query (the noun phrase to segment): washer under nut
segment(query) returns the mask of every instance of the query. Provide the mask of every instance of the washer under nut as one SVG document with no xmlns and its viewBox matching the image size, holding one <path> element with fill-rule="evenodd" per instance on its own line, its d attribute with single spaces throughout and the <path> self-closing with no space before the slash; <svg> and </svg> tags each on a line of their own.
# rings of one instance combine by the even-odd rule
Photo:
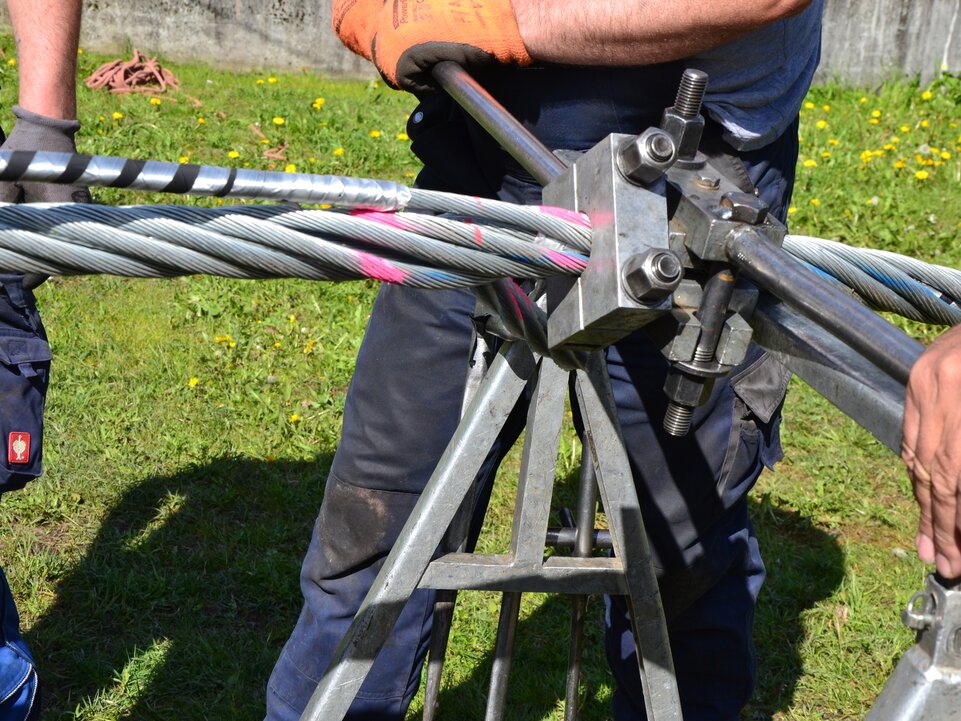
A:
<svg viewBox="0 0 961 721">
<path fill-rule="evenodd" d="M 683 277 L 683 266 L 678 256 L 673 251 L 666 249 L 650 248 L 641 253 L 633 256 L 623 265 L 622 276 L 624 286 L 632 298 L 639 302 L 646 303 L 659 301 L 672 293 L 679 285 Z"/>
</svg>

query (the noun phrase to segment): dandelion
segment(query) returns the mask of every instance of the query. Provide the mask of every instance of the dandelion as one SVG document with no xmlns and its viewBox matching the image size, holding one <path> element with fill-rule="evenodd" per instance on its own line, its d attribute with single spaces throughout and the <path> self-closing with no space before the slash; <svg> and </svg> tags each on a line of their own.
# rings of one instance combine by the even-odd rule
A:
<svg viewBox="0 0 961 721">
<path fill-rule="evenodd" d="M 888 143 L 883 146 L 884 151 L 892 151 L 896 149 L 894 144 Z"/>
<path fill-rule="evenodd" d="M 928 101 L 932 99 L 933 98 L 933 94 L 930 90 L 926 90 L 921 93 L 921 99 L 924 101 Z"/>
<path fill-rule="evenodd" d="M 102 113 L 99 117 L 99 121 L 102 122 L 104 122 L 106 118 L 105 117 Z"/>
<path fill-rule="evenodd" d="M 815 207 L 816 207 L 820 206 L 821 202 L 818 198 L 813 198 L 810 200 L 810 204 Z"/>
<path fill-rule="evenodd" d="M 868 150 L 864 150 L 858 155 L 863 163 L 869 163 L 873 159 L 873 155 L 872 151 Z"/>
<path fill-rule="evenodd" d="M 332 153 L 336 156 L 343 156 L 345 151 L 343 147 L 338 147 L 334 149 L 333 149 Z"/>
<path fill-rule="evenodd" d="M 313 339 L 309 339 L 303 351 L 304 354 L 311 354 L 317 342 Z"/>
<path fill-rule="evenodd" d="M 823 120 L 818 120 L 815 125 L 818 130 L 823 130 L 827 128 L 828 124 L 825 120 L 821 119 Z"/>
<path fill-rule="evenodd" d="M 402 132 L 397 133 L 396 137 L 398 141 L 408 141 L 409 137 L 407 133 L 402 131 Z"/>
<path fill-rule="evenodd" d="M 257 86 L 258 85 L 262 85 L 265 83 L 264 79 L 260 78 L 259 77 L 256 81 Z"/>
<path fill-rule="evenodd" d="M 793 205 L 788 208 L 788 214 L 791 215 L 795 214 L 797 212 L 797 208 Z"/>
<path fill-rule="evenodd" d="M 879 124 L 879 120 L 877 118 L 873 117 L 868 119 L 868 123 L 873 125 L 877 125 Z"/>
<path fill-rule="evenodd" d="M 864 96 L 862 96 L 859 100 L 860 103 L 866 103 L 868 100 L 868 98 Z"/>
<path fill-rule="evenodd" d="M 301 421 L 301 417 L 299 414 L 295 413 L 288 418 L 288 422 L 292 424 L 293 424 L 297 423 Z"/>
<path fill-rule="evenodd" d="M 197 118 L 197 123 L 200 125 L 205 125 L 207 121 L 204 117 L 201 116 Z"/>
<path fill-rule="evenodd" d="M 219 335 L 214 337 L 214 341 L 217 343 L 226 343 L 232 341 L 232 337 L 229 335 Z"/>
<path fill-rule="evenodd" d="M 378 130 L 371 130 L 369 133 L 370 138 L 375 139 L 380 138 L 382 133 Z"/>
<path fill-rule="evenodd" d="M 871 117 L 873 118 L 880 118 L 882 114 L 880 110 L 876 109 L 871 111 Z"/>
<path fill-rule="evenodd" d="M 893 164 L 896 169 L 903 169 L 906 167 L 906 163 L 903 159 L 899 159 Z"/>
<path fill-rule="evenodd" d="M 920 126 L 923 128 L 927 128 L 931 125 L 927 119 L 923 119 L 922 121 L 921 119 Z"/>
<path fill-rule="evenodd" d="M 279 349 L 282 347 L 282 343 L 280 341 L 276 341 L 273 345 L 273 346 L 275 349 Z"/>
<path fill-rule="evenodd" d="M 182 155 L 184 156 L 180 156 L 178 160 L 180 164 L 185 164 L 189 162 L 189 157 L 186 155 Z"/>
<path fill-rule="evenodd" d="M 151 97 L 149 101 L 150 104 L 154 106 L 158 106 L 161 104 L 161 100 L 159 98 L 155 97 Z"/>
<path fill-rule="evenodd" d="M 824 112 L 826 113 L 831 111 L 831 106 L 826 104 L 822 106 L 823 113 Z"/>
<path fill-rule="evenodd" d="M 11 57 L 11 58 L 7 60 L 7 65 L 12 67 L 16 66 L 17 62 L 16 58 Z"/>
<path fill-rule="evenodd" d="M 272 120 L 273 124 L 280 126 L 284 125 L 286 121 L 284 117 L 280 116 L 274 116 Z"/>
<path fill-rule="evenodd" d="M 288 319 L 288 320 L 291 326 L 292 325 L 296 323 L 297 317 L 295 314 L 291 314 Z"/>
<path fill-rule="evenodd" d="M 192 376 L 188 381 L 187 385 L 191 388 L 195 388 L 199 383 L 199 378 L 195 376 Z"/>
<path fill-rule="evenodd" d="M 124 118 L 124 114 L 120 112 L 116 111 L 114 111 L 111 115 L 112 119 L 116 121 L 118 121 Z"/>
<path fill-rule="evenodd" d="M 910 127 L 906 124 L 900 126 L 899 131 L 902 133 L 907 133 L 910 131 Z"/>
<path fill-rule="evenodd" d="M 297 172 L 297 168 L 296 164 L 292 163 L 288 163 L 285 167 L 284 171 L 287 173 L 295 173 Z"/>
<path fill-rule="evenodd" d="M 82 55 L 84 52 L 82 48 L 78 47 L 77 52 L 78 55 Z"/>
<path fill-rule="evenodd" d="M 829 145 L 836 146 L 840 144 L 840 143 L 839 139 L 831 138 L 827 141 Z"/>
<path fill-rule="evenodd" d="M 817 164 L 815 160 L 811 159 L 807 159 L 803 161 L 803 163 L 804 167 L 809 168 L 813 168 L 817 166 Z"/>
<path fill-rule="evenodd" d="M 227 152 L 227 154 L 228 158 L 235 159 L 240 157 L 240 153 L 235 150 L 231 150 Z"/>
<path fill-rule="evenodd" d="M 273 76 L 269 76 L 266 81 L 270 84 L 275 84 L 279 81 L 278 80 L 277 78 Z"/>
<path fill-rule="evenodd" d="M 823 159 L 827 159 L 832 157 L 832 154 L 828 151 L 822 151 L 821 156 Z"/>
<path fill-rule="evenodd" d="M 232 349 L 236 347 L 237 343 L 234 341 L 230 341 L 228 344 L 228 348 L 230 348 Z"/>
<path fill-rule="evenodd" d="M 805 109 L 812 110 L 816 107 L 814 103 L 809 101 L 804 103 L 804 105 Z"/>
<path fill-rule="evenodd" d="M 926 180 L 929 176 L 928 172 L 922 169 L 915 172 L 915 179 L 922 181 Z"/>
<path fill-rule="evenodd" d="M 316 110 L 320 110 L 325 103 L 325 99 L 322 97 L 316 97 L 311 106 Z"/>
<path fill-rule="evenodd" d="M 940 157 L 944 160 L 948 160 L 952 157 L 951 153 L 947 151 L 943 151 L 940 153 Z"/>
</svg>

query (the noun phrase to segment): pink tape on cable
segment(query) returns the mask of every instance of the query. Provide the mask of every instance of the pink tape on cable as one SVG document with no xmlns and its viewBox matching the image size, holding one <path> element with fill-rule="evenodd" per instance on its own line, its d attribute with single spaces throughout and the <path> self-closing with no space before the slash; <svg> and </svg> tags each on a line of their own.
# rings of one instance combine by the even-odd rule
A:
<svg viewBox="0 0 961 721">
<path fill-rule="evenodd" d="M 403 284 L 409 276 L 407 272 L 393 265 L 381 258 L 364 252 L 358 252 L 358 256 L 360 260 L 361 271 L 364 275 L 373 279 L 391 283 Z"/>
<path fill-rule="evenodd" d="M 578 225 L 582 227 L 590 228 L 591 225 L 587 217 L 580 213 L 569 209 L 552 206 L 538 206 L 539 211 L 544 214 L 559 218 Z"/>
<path fill-rule="evenodd" d="M 401 230 L 408 230 L 409 226 L 395 213 L 374 210 L 356 209 L 351 211 L 350 216 L 357 217 Z"/>
</svg>

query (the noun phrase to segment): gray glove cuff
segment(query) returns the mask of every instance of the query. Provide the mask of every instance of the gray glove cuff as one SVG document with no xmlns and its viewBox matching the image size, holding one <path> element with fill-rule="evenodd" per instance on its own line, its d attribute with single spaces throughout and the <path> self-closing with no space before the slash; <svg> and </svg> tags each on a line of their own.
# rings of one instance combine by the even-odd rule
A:
<svg viewBox="0 0 961 721">
<path fill-rule="evenodd" d="M 12 109 L 17 121 L 3 147 L 7 150 L 28 150 L 52 152 L 76 152 L 74 137 L 80 126 L 80 121 L 54 118 L 41 115 L 25 109 L 15 104 Z"/>
</svg>

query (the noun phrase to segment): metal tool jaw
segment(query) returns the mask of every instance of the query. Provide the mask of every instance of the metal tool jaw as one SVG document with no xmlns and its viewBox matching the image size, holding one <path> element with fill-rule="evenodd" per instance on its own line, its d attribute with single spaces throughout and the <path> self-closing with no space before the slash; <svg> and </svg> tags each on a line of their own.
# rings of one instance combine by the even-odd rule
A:
<svg viewBox="0 0 961 721">
<path fill-rule="evenodd" d="M 686 433 L 693 410 L 707 394 L 715 378 L 725 375 L 745 358 L 752 333 L 747 321 L 758 296 L 752 285 L 738 284 L 728 264 L 728 242 L 739 234 L 752 233 L 779 247 L 787 231 L 784 225 L 769 215 L 767 206 L 753 194 L 744 192 L 732 178 L 697 150 L 704 122 L 698 111 L 707 76 L 690 70 L 682 80 L 676 106 L 665 110 L 660 128 L 650 128 L 637 136 L 613 134 L 579 157 L 544 189 L 544 202 L 585 213 L 592 222 L 591 259 L 579 279 L 552 280 L 547 287 L 548 345 L 553 348 L 600 349 L 645 325 L 672 365 L 665 390 L 672 402 L 665 427 L 677 436 Z"/>
</svg>

